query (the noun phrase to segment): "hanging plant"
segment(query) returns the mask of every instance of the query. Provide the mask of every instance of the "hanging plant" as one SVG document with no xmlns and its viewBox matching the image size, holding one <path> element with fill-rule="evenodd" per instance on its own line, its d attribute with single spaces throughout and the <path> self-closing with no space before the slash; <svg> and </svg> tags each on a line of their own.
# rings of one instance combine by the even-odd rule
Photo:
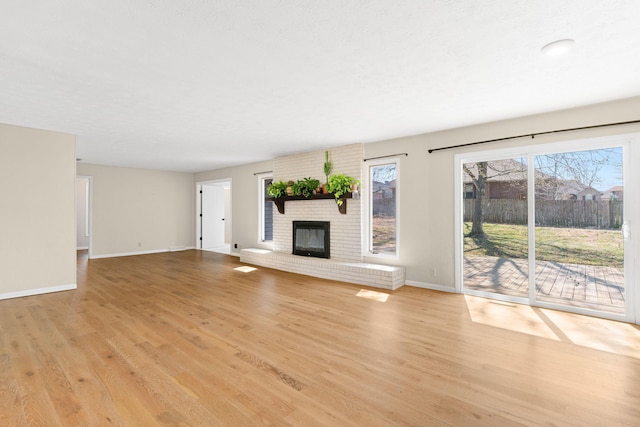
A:
<svg viewBox="0 0 640 427">
<path fill-rule="evenodd" d="M 336 203 L 340 206 L 343 204 L 343 200 L 341 198 L 344 194 L 351 193 L 352 185 L 359 184 L 359 180 L 353 177 L 348 176 L 343 174 L 335 174 L 328 177 L 328 186 L 329 192 L 333 194 L 336 200 Z"/>
</svg>

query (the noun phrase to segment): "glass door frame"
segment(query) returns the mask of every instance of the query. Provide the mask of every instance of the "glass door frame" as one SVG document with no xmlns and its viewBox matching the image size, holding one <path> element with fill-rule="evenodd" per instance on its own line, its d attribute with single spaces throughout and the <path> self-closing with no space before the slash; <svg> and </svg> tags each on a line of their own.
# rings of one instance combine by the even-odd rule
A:
<svg viewBox="0 0 640 427">
<path fill-rule="evenodd" d="M 635 183 L 640 181 L 640 170 L 631 170 L 631 159 L 632 141 L 640 142 L 639 133 L 540 144 L 457 154 L 454 156 L 455 186 L 454 196 L 455 220 L 454 246 L 455 252 L 455 288 L 456 292 L 499 300 L 611 319 L 634 323 L 638 321 L 637 314 L 640 310 L 640 289 L 636 289 L 634 254 L 636 244 L 632 238 L 635 230 L 631 229 L 631 239 L 624 239 L 625 315 L 540 301 L 536 300 L 535 267 L 535 197 L 530 196 L 535 194 L 535 169 L 534 158 L 538 155 L 621 147 L 623 154 L 623 178 L 624 192 L 628 195 L 623 206 L 624 223 L 631 225 L 640 223 L 640 205 L 636 199 L 640 189 Z M 464 289 L 463 282 L 464 274 L 463 187 L 463 163 L 509 159 L 527 158 L 528 244 L 528 298 L 481 291 Z"/>
</svg>

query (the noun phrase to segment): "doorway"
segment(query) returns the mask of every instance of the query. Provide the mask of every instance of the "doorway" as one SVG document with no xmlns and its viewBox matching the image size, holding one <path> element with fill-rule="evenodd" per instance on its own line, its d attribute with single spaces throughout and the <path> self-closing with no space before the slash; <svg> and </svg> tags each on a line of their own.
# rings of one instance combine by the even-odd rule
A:
<svg viewBox="0 0 640 427">
<path fill-rule="evenodd" d="M 199 242 L 199 249 L 228 254 L 231 254 L 231 179 L 197 183 L 197 196 L 198 203 L 197 210 L 198 214 L 197 223 L 197 240 Z"/>
<path fill-rule="evenodd" d="M 87 251 L 87 254 L 90 255 L 91 247 L 91 199 L 90 195 L 91 189 L 91 177 L 83 176 L 76 176 L 76 245 L 78 251 Z"/>
<path fill-rule="evenodd" d="M 636 190 L 628 167 L 629 137 L 568 142 L 556 146 L 544 145 L 457 155 L 456 210 L 456 289 L 468 294 L 627 321 L 634 321 L 635 284 L 628 225 L 634 216 L 639 216 L 624 203 Z"/>
</svg>

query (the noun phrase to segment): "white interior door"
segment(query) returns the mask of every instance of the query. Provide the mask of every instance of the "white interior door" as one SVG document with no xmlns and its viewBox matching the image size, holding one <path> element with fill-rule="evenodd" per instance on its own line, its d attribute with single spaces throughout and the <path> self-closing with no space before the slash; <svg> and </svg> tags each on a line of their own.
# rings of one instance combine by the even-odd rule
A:
<svg viewBox="0 0 640 427">
<path fill-rule="evenodd" d="M 202 190 L 202 249 L 206 249 L 219 247 L 225 244 L 225 191 L 223 186 L 215 185 L 203 185 Z"/>
</svg>

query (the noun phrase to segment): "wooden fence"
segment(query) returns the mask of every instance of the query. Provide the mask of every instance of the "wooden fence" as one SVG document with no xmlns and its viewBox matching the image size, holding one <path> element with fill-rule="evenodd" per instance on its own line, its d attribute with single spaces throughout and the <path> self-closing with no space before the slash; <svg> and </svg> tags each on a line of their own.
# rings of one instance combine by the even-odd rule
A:
<svg viewBox="0 0 640 427">
<path fill-rule="evenodd" d="M 396 198 L 385 198 L 383 199 L 374 199 L 372 206 L 373 208 L 373 217 L 395 217 L 396 213 Z"/>
<path fill-rule="evenodd" d="M 563 200 L 559 201 L 535 200 L 535 211 L 536 225 L 543 226 L 577 228 L 619 229 L 623 221 L 623 201 L 581 201 Z M 527 225 L 527 201 L 511 199 L 488 199 L 483 201 L 483 208 L 484 222 L 493 223 Z M 475 199 L 464 199 L 464 221 L 471 222 Z"/>
</svg>

